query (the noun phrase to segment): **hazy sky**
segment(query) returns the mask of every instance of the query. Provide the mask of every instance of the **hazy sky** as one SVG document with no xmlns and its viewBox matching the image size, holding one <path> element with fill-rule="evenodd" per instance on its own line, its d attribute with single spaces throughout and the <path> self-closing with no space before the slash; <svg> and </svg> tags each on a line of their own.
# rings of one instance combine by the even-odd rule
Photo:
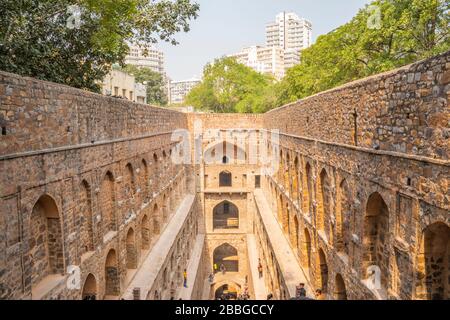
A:
<svg viewBox="0 0 450 320">
<path fill-rule="evenodd" d="M 291 11 L 311 21 L 313 25 L 313 41 L 319 36 L 326 33 L 347 22 L 362 8 L 372 0 L 196 0 L 200 5 L 199 17 L 191 23 L 191 31 L 187 33 L 180 33 L 175 38 L 181 43 L 176 46 L 164 43 L 156 46 L 165 53 L 165 64 L 168 75 L 174 80 L 184 80 L 194 76 L 201 77 L 204 65 L 218 57 L 240 51 L 242 47 L 265 43 L 265 24 L 274 20 L 277 13 L 284 11 Z"/>
</svg>

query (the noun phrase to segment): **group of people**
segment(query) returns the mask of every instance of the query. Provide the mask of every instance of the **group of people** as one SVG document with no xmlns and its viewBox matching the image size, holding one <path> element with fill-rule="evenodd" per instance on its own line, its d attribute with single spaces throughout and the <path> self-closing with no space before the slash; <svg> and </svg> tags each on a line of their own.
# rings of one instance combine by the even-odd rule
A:
<svg viewBox="0 0 450 320">
<path fill-rule="evenodd" d="M 296 288 L 296 296 L 295 300 L 309 300 L 311 299 L 307 297 L 304 283 L 300 283 Z M 315 299 L 318 300 L 324 300 L 325 298 L 321 289 L 317 289 L 315 292 Z"/>
</svg>

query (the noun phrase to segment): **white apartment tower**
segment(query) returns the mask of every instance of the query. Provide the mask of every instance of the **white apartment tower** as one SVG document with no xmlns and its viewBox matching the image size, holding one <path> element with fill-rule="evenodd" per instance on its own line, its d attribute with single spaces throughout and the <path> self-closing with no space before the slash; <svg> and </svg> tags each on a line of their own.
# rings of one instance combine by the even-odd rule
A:
<svg viewBox="0 0 450 320">
<path fill-rule="evenodd" d="M 241 52 L 234 54 L 228 56 L 236 58 L 237 62 L 241 63 L 253 69 L 258 72 L 265 74 L 270 74 L 279 80 L 284 77 L 285 71 L 284 64 L 285 54 L 283 49 L 278 47 L 251 46 L 244 48 Z"/>
<path fill-rule="evenodd" d="M 133 65 L 139 68 L 144 68 L 142 67 L 148 68 L 154 71 L 159 73 L 165 77 L 164 58 L 164 53 L 150 46 L 143 47 L 135 46 L 130 46 L 130 50 L 129 55 L 126 56 L 125 60 L 125 64 Z"/>
<path fill-rule="evenodd" d="M 282 12 L 276 16 L 276 21 L 266 25 L 266 45 L 269 47 L 279 47 L 285 50 L 285 68 L 287 69 L 299 63 L 300 61 L 300 51 L 312 45 L 312 25 L 310 21 L 300 17 L 294 13 L 290 13 Z"/>
</svg>

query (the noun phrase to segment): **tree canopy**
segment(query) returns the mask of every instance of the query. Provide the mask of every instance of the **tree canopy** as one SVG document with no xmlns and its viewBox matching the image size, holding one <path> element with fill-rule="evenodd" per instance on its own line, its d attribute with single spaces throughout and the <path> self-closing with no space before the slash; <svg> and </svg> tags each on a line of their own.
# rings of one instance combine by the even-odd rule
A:
<svg viewBox="0 0 450 320">
<path fill-rule="evenodd" d="M 283 104 L 338 86 L 347 82 L 396 68 L 446 51 L 450 49 L 449 0 L 377 0 L 362 10 L 348 23 L 325 35 L 319 37 L 314 45 L 302 51 L 302 63 L 288 70 L 286 76 L 279 85 L 278 103 Z"/>
<path fill-rule="evenodd" d="M 156 2 L 149 0 L 2 0 L 0 6 L 0 69 L 6 71 L 65 84 L 80 88 L 99 91 L 98 81 L 102 80 L 109 71 L 113 63 L 122 63 L 128 51 L 128 43 L 141 44 L 139 45 L 154 43 L 159 40 L 178 44 L 173 35 L 180 31 L 189 32 L 189 21 L 197 17 L 199 5 L 188 0 L 161 0 Z"/>
<path fill-rule="evenodd" d="M 135 77 L 136 82 L 141 83 L 145 85 L 147 90 L 147 103 L 150 104 L 162 106 L 166 106 L 168 102 L 168 99 L 166 91 L 166 86 L 164 78 L 161 74 L 150 69 L 145 67 L 139 68 L 133 65 L 125 65 L 124 71 L 131 74 Z"/>
<path fill-rule="evenodd" d="M 237 62 L 234 58 L 226 57 L 220 59 L 216 59 L 213 63 L 209 64 L 204 68 L 203 79 L 202 83 L 192 89 L 186 98 L 186 103 L 191 105 L 199 109 L 212 111 L 220 113 L 238 112 L 243 113 L 262 112 L 267 109 L 266 102 L 260 98 L 264 95 L 265 91 L 270 89 L 270 86 L 273 81 L 271 77 L 261 74 L 246 66 Z"/>
<path fill-rule="evenodd" d="M 351 81 L 399 67 L 446 51 L 450 49 L 449 0 L 376 0 L 358 12 L 352 20 L 329 33 L 318 37 L 316 43 L 301 52 L 301 63 L 287 70 L 286 75 L 281 82 L 270 81 L 264 76 L 258 76 L 253 72 L 226 59 L 204 69 L 204 83 L 196 88 L 188 97 L 188 102 L 197 107 L 222 112 L 264 112 L 270 109 L 335 87 Z M 229 65 L 229 71 L 225 72 L 222 65 Z"/>
</svg>

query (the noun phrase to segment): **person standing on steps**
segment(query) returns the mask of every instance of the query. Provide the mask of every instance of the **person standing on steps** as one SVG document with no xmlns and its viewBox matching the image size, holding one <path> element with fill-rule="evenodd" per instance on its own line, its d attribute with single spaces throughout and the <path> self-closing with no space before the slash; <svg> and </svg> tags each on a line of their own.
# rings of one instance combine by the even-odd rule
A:
<svg viewBox="0 0 450 320">
<path fill-rule="evenodd" d="M 220 271 L 223 273 L 221 274 L 225 274 L 226 270 L 226 268 L 224 264 L 222 263 L 220 267 Z"/>
</svg>

